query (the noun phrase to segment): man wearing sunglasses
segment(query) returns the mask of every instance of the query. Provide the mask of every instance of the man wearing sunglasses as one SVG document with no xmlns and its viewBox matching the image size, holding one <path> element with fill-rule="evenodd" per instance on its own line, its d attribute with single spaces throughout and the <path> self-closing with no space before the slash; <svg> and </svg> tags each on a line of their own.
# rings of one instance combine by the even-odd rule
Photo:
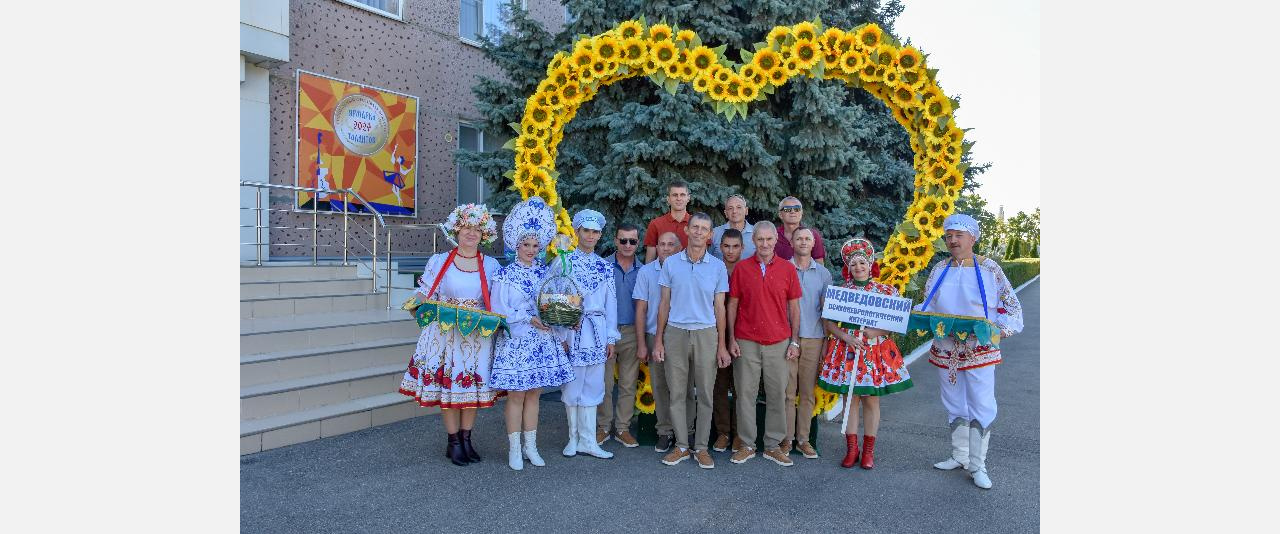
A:
<svg viewBox="0 0 1280 534">
<path fill-rule="evenodd" d="M 794 255 L 794 250 L 791 242 L 796 231 L 801 228 L 809 228 L 802 223 L 804 213 L 801 201 L 795 197 L 789 195 L 779 203 L 779 218 L 781 222 L 778 226 L 778 232 L 777 241 L 774 252 L 778 257 L 790 261 Z M 814 239 L 814 246 L 812 254 L 812 259 L 825 266 L 825 250 L 821 233 L 817 229 L 811 228 Z"/>
<path fill-rule="evenodd" d="M 615 346 L 613 357 L 605 362 L 605 398 L 598 408 L 596 439 L 598 444 L 603 445 L 609 438 L 610 425 L 616 426 L 616 431 L 612 438 L 628 448 L 638 447 L 638 441 L 628 432 L 635 404 L 636 384 L 640 362 L 637 358 L 637 340 L 635 332 L 635 308 L 630 297 L 634 290 L 641 265 L 636 259 L 636 251 L 639 244 L 639 228 L 630 222 L 618 225 L 615 239 L 616 253 L 605 259 L 613 268 L 617 299 L 617 327 L 622 337 Z M 613 402 L 614 377 L 615 369 L 617 373 L 618 397 L 616 408 Z"/>
</svg>

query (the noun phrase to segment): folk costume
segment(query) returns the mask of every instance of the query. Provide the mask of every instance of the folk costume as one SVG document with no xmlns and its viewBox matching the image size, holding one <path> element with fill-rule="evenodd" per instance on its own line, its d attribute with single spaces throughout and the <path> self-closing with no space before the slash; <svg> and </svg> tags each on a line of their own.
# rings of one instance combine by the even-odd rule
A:
<svg viewBox="0 0 1280 534">
<path fill-rule="evenodd" d="M 546 265 L 536 259 L 528 266 L 517 258 L 497 272 L 490 284 L 493 312 L 504 315 L 508 331 L 498 336 L 489 385 L 493 388 L 510 391 L 526 391 L 538 388 L 559 386 L 572 379 L 574 375 L 567 355 L 560 341 L 552 332 L 535 328 L 529 322 L 538 315 L 537 304 L 539 292 L 548 270 Z M 527 237 L 536 237 L 540 249 L 546 249 L 557 232 L 553 214 L 540 197 L 535 196 L 515 206 L 503 223 L 504 244 L 509 252 L 515 252 Z M 509 433 L 509 465 L 516 470 L 522 470 L 522 454 L 535 466 L 545 465 L 536 448 L 536 429 Z M 520 442 L 522 434 L 524 439 L 523 450 Z M 535 398 L 524 402 L 538 402 Z"/>
<path fill-rule="evenodd" d="M 840 394 L 862 396 L 882 396 L 910 389 L 913 385 L 900 350 L 892 338 L 884 335 L 871 337 L 859 326 L 841 323 L 840 327 L 850 335 L 866 344 L 866 348 L 858 349 L 833 336 L 818 375 L 818 386 L 827 391 Z M 841 254 L 845 262 L 843 287 L 863 291 L 895 297 L 899 296 L 897 288 L 874 280 L 874 267 L 872 277 L 866 280 L 855 280 L 848 266 L 857 256 L 874 265 L 874 245 L 866 239 L 854 238 L 843 243 Z M 861 458 L 861 468 L 873 469 L 875 436 L 864 435 L 861 453 L 858 445 L 856 425 L 846 431 L 847 454 L 842 463 L 843 467 L 850 468 Z"/>
<path fill-rule="evenodd" d="M 951 428 L 952 456 L 933 466 L 946 470 L 965 467 L 979 487 L 991 488 L 985 462 L 991 426 L 997 414 L 994 366 L 1002 361 L 998 340 L 1019 333 L 1023 327 L 1021 305 L 1008 279 L 994 260 L 976 255 L 958 265 L 951 259 L 935 264 L 926 283 L 926 299 L 916 310 L 952 317 L 973 327 L 952 326 L 948 335 L 934 337 L 929 353 L 929 363 L 939 368 L 941 396 Z M 968 231 L 976 240 L 980 235 L 977 221 L 966 214 L 953 214 L 944 221 L 944 230 Z M 937 327 L 945 332 L 946 322 L 938 322 Z M 989 330 L 992 324 L 998 329 L 998 336 Z"/>
<path fill-rule="evenodd" d="M 504 393 L 489 386 L 490 368 L 493 356 L 493 336 L 502 324 L 502 316 L 491 313 L 488 283 L 497 275 L 500 266 L 497 260 L 477 252 L 477 271 L 464 271 L 454 263 L 459 250 L 455 248 L 448 252 L 434 255 L 427 262 L 418 290 L 403 307 L 413 312 L 423 330 L 399 389 L 401 393 L 415 398 L 422 407 L 437 406 L 444 410 L 485 408 L 493 406 L 497 397 Z M 496 236 L 496 226 L 484 205 L 467 204 L 454 209 L 442 227 L 455 243 L 458 230 L 466 225 L 482 229 L 482 244 L 491 243 Z M 471 429 L 462 429 L 456 434 L 449 434 L 449 456 L 459 465 L 480 460 L 470 442 Z M 456 451 L 466 452 L 460 456 L 454 455 Z"/>
<path fill-rule="evenodd" d="M 585 252 L 579 249 L 568 254 L 567 260 L 570 276 L 582 293 L 582 315 L 578 329 L 555 327 L 558 337 L 568 343 L 574 378 L 561 387 L 562 399 L 565 404 L 570 436 L 563 454 L 570 457 L 582 452 L 601 458 L 611 458 L 613 454 L 601 448 L 595 438 L 597 406 L 603 402 L 606 347 L 615 344 L 621 337 L 617 324 L 616 290 L 613 266 L 593 252 Z M 606 223 L 605 216 L 593 210 L 582 210 L 573 217 L 573 227 L 602 231 Z"/>
</svg>

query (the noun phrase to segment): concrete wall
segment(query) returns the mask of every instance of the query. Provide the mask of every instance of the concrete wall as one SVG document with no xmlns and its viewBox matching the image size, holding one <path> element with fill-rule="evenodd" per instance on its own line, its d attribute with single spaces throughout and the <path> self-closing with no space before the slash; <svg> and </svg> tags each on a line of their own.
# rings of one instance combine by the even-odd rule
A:
<svg viewBox="0 0 1280 534">
<path fill-rule="evenodd" d="M 289 43 L 290 33 L 288 0 L 241 0 L 239 32 L 240 44 L 240 174 L 235 181 L 268 181 L 270 170 L 270 144 L 269 127 L 271 117 L 269 67 L 289 60 Z M 260 234 L 253 228 L 243 228 L 243 226 L 257 226 L 256 211 L 241 209 L 239 214 L 240 230 L 240 257 L 241 261 L 257 259 L 258 248 L 244 243 L 270 242 L 270 229 L 262 229 Z M 268 191 L 240 187 L 240 208 L 268 207 Z M 263 261 L 269 258 L 269 247 L 261 247 Z M 262 224 L 269 220 L 263 211 Z"/>
<path fill-rule="evenodd" d="M 289 4 L 290 40 L 290 61 L 270 68 L 270 183 L 293 185 L 295 169 L 296 103 L 296 73 L 299 69 L 419 97 L 417 182 L 417 218 L 391 218 L 392 224 L 433 224 L 441 221 L 455 205 L 457 170 L 453 155 L 457 146 L 458 121 L 479 118 L 471 90 L 481 76 L 500 77 L 500 69 L 485 59 L 480 49 L 459 39 L 460 2 L 456 0 L 406 0 L 401 22 L 333 0 L 291 0 Z M 272 254 L 282 256 L 310 256 L 311 230 L 279 229 L 273 232 Z M 558 31 L 564 20 L 564 10 L 557 0 L 528 0 L 529 11 L 553 31 Z M 429 251 L 432 245 L 431 232 L 396 233 L 394 250 Z M 272 227 L 310 227 L 312 217 L 310 213 L 272 213 Z M 320 215 L 321 227 L 341 226 L 341 215 Z M 273 199 L 273 208 L 291 209 L 291 198 Z M 321 244 L 341 244 L 341 233 L 335 232 Z M 339 248 L 320 248 L 320 255 L 340 255 Z M 366 229 L 370 226 L 364 217 L 353 217 L 351 221 Z M 307 246 L 286 246 L 279 243 L 303 243 Z"/>
</svg>

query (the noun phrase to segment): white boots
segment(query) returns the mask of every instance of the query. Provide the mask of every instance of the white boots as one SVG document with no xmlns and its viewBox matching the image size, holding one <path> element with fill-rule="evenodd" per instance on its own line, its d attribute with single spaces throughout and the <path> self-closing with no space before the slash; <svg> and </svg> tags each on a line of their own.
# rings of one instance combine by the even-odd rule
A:
<svg viewBox="0 0 1280 534">
<path fill-rule="evenodd" d="M 606 459 L 612 458 L 614 454 L 601 448 L 595 439 L 597 412 L 597 406 L 575 406 L 577 413 L 577 451 L 599 458 Z M 574 429 L 571 424 L 570 433 L 572 438 Z"/>
<path fill-rule="evenodd" d="M 967 467 L 969 459 L 969 430 L 968 421 L 959 418 L 951 423 L 952 430 L 951 435 L 952 452 L 950 457 L 945 460 L 932 464 L 935 468 L 943 470 L 952 470 L 963 467 Z"/>
<path fill-rule="evenodd" d="M 545 466 L 545 462 L 540 456 L 536 446 L 536 430 L 524 431 L 524 445 L 523 454 L 525 458 L 529 460 L 532 465 L 540 467 Z"/>
<path fill-rule="evenodd" d="M 561 454 L 568 457 L 575 456 L 578 450 L 577 445 L 578 441 L 577 428 L 577 410 L 579 407 L 565 404 L 568 427 L 568 442 Z"/>
<path fill-rule="evenodd" d="M 523 464 L 521 455 L 520 432 L 513 432 L 508 434 L 509 444 L 509 467 L 514 470 L 519 471 L 523 469 Z"/>
<path fill-rule="evenodd" d="M 993 485 L 986 471 L 985 460 L 991 430 L 981 428 L 977 422 L 972 422 L 968 429 L 968 449 L 969 461 L 966 467 L 976 486 L 985 489 L 990 489 Z"/>
</svg>

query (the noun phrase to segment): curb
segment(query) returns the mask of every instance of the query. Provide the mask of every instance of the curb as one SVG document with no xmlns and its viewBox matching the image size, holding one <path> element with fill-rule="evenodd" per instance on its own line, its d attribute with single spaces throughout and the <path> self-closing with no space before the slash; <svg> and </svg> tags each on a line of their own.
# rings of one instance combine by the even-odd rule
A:
<svg viewBox="0 0 1280 534">
<path fill-rule="evenodd" d="M 908 354 L 904 360 L 904 366 L 908 366 L 926 353 L 931 346 L 931 344 L 923 344 Z M 1016 294 L 1023 289 L 1039 279 L 1041 275 L 1037 274 L 1036 276 L 1014 289 Z"/>
</svg>

